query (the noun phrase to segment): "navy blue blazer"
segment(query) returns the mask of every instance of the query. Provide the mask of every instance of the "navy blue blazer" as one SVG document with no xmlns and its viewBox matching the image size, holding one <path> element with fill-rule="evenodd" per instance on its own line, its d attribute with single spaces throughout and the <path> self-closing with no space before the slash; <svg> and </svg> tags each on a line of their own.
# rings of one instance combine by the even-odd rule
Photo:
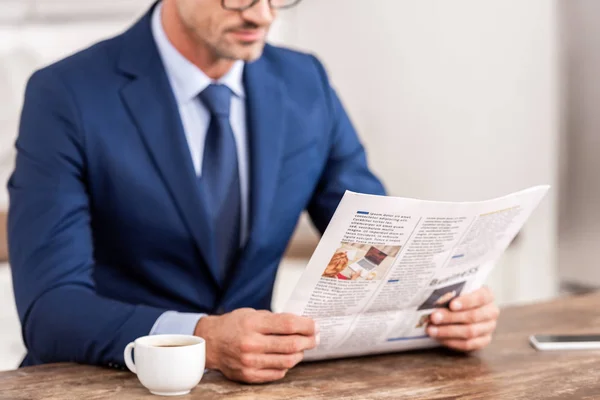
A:
<svg viewBox="0 0 600 400">
<path fill-rule="evenodd" d="M 152 36 L 149 13 L 126 32 L 34 73 L 28 82 L 18 138 L 16 167 L 10 180 L 9 247 L 16 302 L 28 353 L 23 365 L 68 361 L 100 365 L 123 364 L 123 349 L 129 341 L 148 334 L 157 318 L 165 311 L 220 313 L 243 307 L 269 310 L 276 270 L 301 212 L 306 209 L 320 232 L 325 229 L 346 189 L 373 194 L 384 194 L 383 186 L 368 168 L 364 150 L 320 63 L 313 56 L 267 45 L 261 58 L 245 67 L 250 158 L 250 237 L 234 269 L 223 284 L 219 283 L 209 227 L 174 96 Z"/>
</svg>

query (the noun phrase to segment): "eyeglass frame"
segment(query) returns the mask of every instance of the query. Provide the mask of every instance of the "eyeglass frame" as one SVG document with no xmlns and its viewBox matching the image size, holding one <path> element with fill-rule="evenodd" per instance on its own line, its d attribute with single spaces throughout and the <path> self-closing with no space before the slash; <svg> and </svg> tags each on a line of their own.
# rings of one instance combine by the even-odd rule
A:
<svg viewBox="0 0 600 400">
<path fill-rule="evenodd" d="M 221 0 L 221 5 L 223 9 L 230 11 L 244 11 L 249 9 L 255 6 L 260 0 L 252 0 L 248 6 L 236 8 L 230 8 L 226 6 L 226 4 L 227 0 Z M 289 5 L 278 7 L 273 7 L 272 2 L 272 0 L 268 0 L 269 4 L 270 7 L 274 9 L 288 9 L 293 7 L 299 4 L 302 0 L 295 0 Z"/>
</svg>

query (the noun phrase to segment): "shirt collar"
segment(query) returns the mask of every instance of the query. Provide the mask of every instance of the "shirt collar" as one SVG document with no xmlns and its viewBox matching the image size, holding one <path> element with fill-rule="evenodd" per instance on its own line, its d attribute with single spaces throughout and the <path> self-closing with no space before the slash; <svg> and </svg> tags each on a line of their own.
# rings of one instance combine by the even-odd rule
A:
<svg viewBox="0 0 600 400">
<path fill-rule="evenodd" d="M 236 61 L 230 70 L 222 78 L 215 82 L 210 78 L 199 68 L 186 59 L 170 42 L 163 28 L 161 18 L 162 6 L 162 2 L 157 5 L 152 16 L 152 33 L 165 68 L 170 81 L 173 87 L 174 93 L 178 103 L 185 103 L 194 99 L 207 87 L 213 83 L 218 83 L 227 86 L 238 98 L 245 98 L 245 92 L 243 84 L 243 78 L 244 62 L 241 60 Z"/>
</svg>

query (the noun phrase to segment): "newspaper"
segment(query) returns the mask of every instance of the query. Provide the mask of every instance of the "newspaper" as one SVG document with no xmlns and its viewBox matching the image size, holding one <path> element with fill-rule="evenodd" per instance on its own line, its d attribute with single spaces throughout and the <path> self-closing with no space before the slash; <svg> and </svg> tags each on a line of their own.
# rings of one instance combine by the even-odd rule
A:
<svg viewBox="0 0 600 400">
<path fill-rule="evenodd" d="M 425 330 L 429 315 L 437 308 L 448 307 L 451 300 L 481 287 L 490 271 L 547 192 L 550 186 L 538 186 L 489 201 L 453 203 L 369 195 L 346 192 L 325 232 L 283 311 L 313 318 L 320 326 L 320 345 L 304 354 L 307 361 L 435 347 L 437 343 L 426 335 Z"/>
</svg>

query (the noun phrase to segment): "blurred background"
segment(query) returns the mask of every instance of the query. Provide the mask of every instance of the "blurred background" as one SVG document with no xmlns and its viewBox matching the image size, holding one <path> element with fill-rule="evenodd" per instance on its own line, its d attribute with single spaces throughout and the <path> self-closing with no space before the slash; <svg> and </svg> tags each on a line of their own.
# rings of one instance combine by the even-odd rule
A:
<svg viewBox="0 0 600 400">
<path fill-rule="evenodd" d="M 391 195 L 436 200 L 483 200 L 540 183 L 553 185 L 550 193 L 492 273 L 488 281 L 501 305 L 538 301 L 569 293 L 590 291 L 600 286 L 600 272 L 595 259 L 600 253 L 600 180 L 597 176 L 600 160 L 596 153 L 600 146 L 600 82 L 596 76 L 600 70 L 600 2 L 594 0 L 383 0 L 304 0 L 298 7 L 282 12 L 271 34 L 271 42 L 318 54 L 326 67 L 366 146 L 373 169 L 384 181 Z M 94 2 L 75 0 L 0 0 L 0 258 L 6 260 L 5 217 L 8 202 L 5 185 L 14 162 L 14 143 L 26 80 L 33 71 L 98 41 L 122 32 L 151 6 L 150 0 L 105 0 Z M 0 370 L 16 368 L 24 352 L 12 292 L 8 262 L 0 265 Z M 302 219 L 279 272 L 273 304 L 276 310 L 282 306 L 311 255 L 318 239 L 306 218 Z"/>
</svg>

